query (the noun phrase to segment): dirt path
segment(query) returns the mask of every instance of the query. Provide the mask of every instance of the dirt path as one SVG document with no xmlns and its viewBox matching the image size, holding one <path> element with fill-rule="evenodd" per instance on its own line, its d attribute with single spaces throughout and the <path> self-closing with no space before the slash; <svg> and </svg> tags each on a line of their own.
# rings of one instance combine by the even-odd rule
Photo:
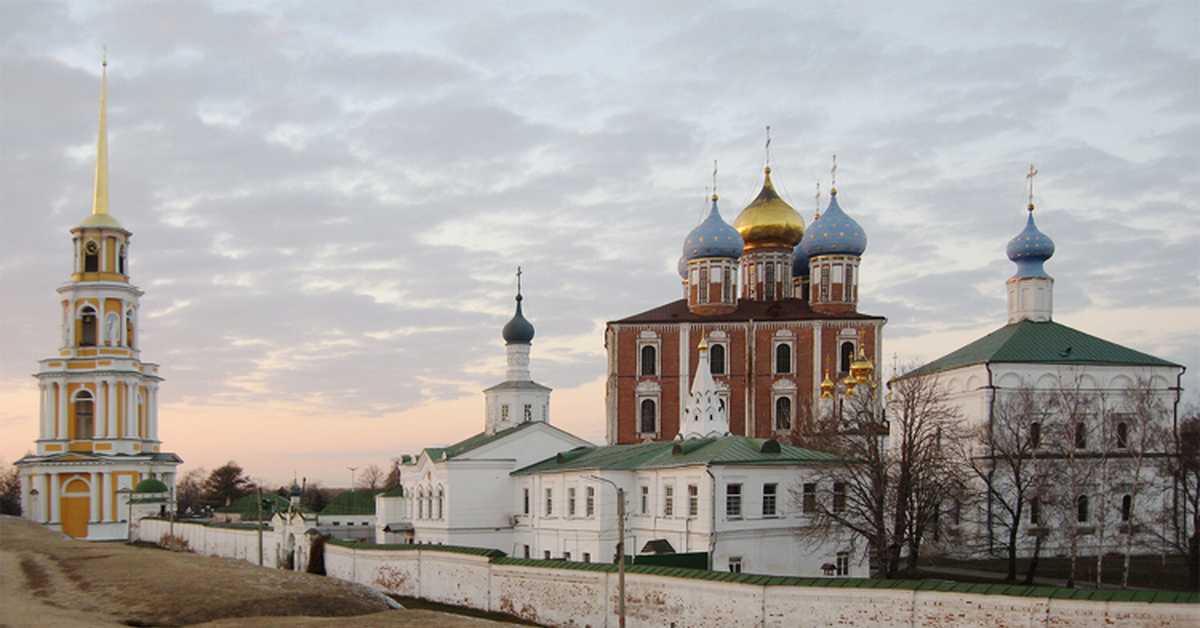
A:
<svg viewBox="0 0 1200 628">
<path fill-rule="evenodd" d="M 109 628 L 131 626 L 198 626 L 206 628 L 249 626 L 257 628 L 331 628 L 339 625 L 366 628 L 496 628 L 507 624 L 428 611 L 389 610 L 388 600 L 371 589 L 331 578 L 257 567 L 241 561 L 127 546 L 121 543 L 91 543 L 76 541 L 28 522 L 3 516 L 0 525 L 0 628 Z"/>
</svg>

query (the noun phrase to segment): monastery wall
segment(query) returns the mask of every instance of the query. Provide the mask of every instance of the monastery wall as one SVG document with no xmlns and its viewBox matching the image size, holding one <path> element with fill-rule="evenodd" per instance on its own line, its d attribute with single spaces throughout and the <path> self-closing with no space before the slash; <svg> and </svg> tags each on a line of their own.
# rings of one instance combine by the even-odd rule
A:
<svg viewBox="0 0 1200 628">
<path fill-rule="evenodd" d="M 186 543 L 187 550 L 202 555 L 217 556 L 241 560 L 258 565 L 258 533 L 256 529 L 221 525 L 207 525 L 191 522 L 186 523 L 177 521 L 173 523 L 164 519 L 143 519 L 134 531 L 137 540 L 168 546 L 163 537 L 172 535 Z M 279 566 L 279 541 L 273 531 L 268 528 L 263 530 L 263 566 L 274 568 Z"/>
<path fill-rule="evenodd" d="M 1129 628 L 1191 627 L 1200 624 L 1200 604 L 1106 600 L 1101 598 L 1135 594 L 1131 592 L 1096 591 L 1097 600 L 1050 597 L 1059 589 L 1012 587 L 1026 595 L 983 594 L 980 585 L 953 585 L 959 591 L 851 586 L 852 580 L 816 581 L 830 586 L 806 586 L 780 578 L 714 573 L 712 579 L 689 577 L 669 568 L 638 566 L 626 575 L 628 627 L 633 628 L 672 626 L 676 628 L 741 627 L 782 628 L 803 624 L 814 626 L 856 625 L 889 628 L 950 625 L 958 627 L 1065 626 L 1084 628 L 1118 625 Z M 331 541 L 325 548 L 326 575 L 366 585 L 390 594 L 510 614 L 547 626 L 609 628 L 617 626 L 618 575 L 613 565 L 498 558 L 495 552 L 447 547 L 377 547 L 363 544 L 349 547 Z M 257 535 L 255 530 L 175 522 L 173 535 L 186 541 L 192 552 L 257 562 Z M 138 530 L 140 539 L 156 543 L 171 532 L 171 521 L 146 519 Z M 269 531 L 264 534 L 264 565 L 274 567 L 284 538 Z M 1093 592 L 1080 589 L 1076 594 L 1089 597 Z"/>
</svg>

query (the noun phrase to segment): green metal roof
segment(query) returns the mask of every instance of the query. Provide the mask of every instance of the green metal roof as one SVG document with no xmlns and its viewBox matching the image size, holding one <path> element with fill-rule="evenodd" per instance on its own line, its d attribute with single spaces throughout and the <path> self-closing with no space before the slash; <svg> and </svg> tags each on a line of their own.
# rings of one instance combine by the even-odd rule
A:
<svg viewBox="0 0 1200 628">
<path fill-rule="evenodd" d="M 159 480 L 151 478 L 140 481 L 133 491 L 135 494 L 150 493 L 168 493 L 169 489 L 166 484 Z"/>
<path fill-rule="evenodd" d="M 784 465 L 829 463 L 840 459 L 837 455 L 780 444 L 778 452 L 763 452 L 763 445 L 768 440 L 738 436 L 725 436 L 713 438 L 576 448 L 515 471 L 514 475 L 577 470 L 630 470 L 698 465 Z"/>
<path fill-rule="evenodd" d="M 522 430 L 530 428 L 538 422 L 528 421 L 489 435 L 485 431 L 454 444 L 441 448 L 432 447 L 424 449 L 433 461 L 447 460 L 479 448 L 485 445 L 499 440 Z"/>
<path fill-rule="evenodd" d="M 1016 363 L 1031 363 L 1055 365 L 1136 366 L 1157 366 L 1180 367 L 1180 365 L 1102 339 L 1055 322 L 1037 322 L 1022 320 L 999 329 L 984 337 L 902 376 L 902 378 L 938 373 L 977 364 Z"/>
<path fill-rule="evenodd" d="M 228 506 L 217 508 L 215 512 L 224 513 L 240 513 L 242 521 L 256 521 L 258 516 L 257 495 L 253 493 L 237 499 Z M 289 500 L 273 493 L 264 493 L 262 496 L 264 500 L 268 500 L 274 505 L 273 509 L 264 506 L 262 512 L 264 520 L 269 520 L 275 512 L 286 511 L 290 505 Z"/>
<path fill-rule="evenodd" d="M 375 495 L 382 491 L 374 490 L 360 490 L 358 491 L 345 491 L 337 495 L 319 514 L 323 515 L 375 515 Z"/>
</svg>

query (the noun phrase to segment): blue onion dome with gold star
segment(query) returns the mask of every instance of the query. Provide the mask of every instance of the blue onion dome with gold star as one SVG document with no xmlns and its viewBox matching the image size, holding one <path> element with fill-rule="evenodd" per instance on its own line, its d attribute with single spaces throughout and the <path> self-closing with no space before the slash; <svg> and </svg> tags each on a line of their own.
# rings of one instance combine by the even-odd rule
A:
<svg viewBox="0 0 1200 628">
<path fill-rule="evenodd" d="M 801 241 L 805 232 L 804 222 L 800 214 L 779 196 L 774 189 L 770 176 L 771 170 L 768 166 L 765 170 L 765 177 L 763 187 L 758 196 L 739 214 L 733 226 L 742 236 L 746 250 L 762 247 L 784 247 L 791 248 Z"/>
<path fill-rule="evenodd" d="M 1013 278 L 1040 277 L 1049 277 L 1043 267 L 1044 262 L 1050 258 L 1055 253 L 1055 246 L 1052 240 L 1037 228 L 1033 214 L 1034 207 L 1032 203 L 1028 207 L 1028 218 L 1024 230 L 1009 242 L 1006 250 L 1008 258 L 1017 265 L 1017 272 Z"/>
<path fill-rule="evenodd" d="M 534 326 L 523 316 L 521 303 L 523 298 L 519 291 L 515 298 L 516 302 L 516 310 L 514 316 L 504 327 L 502 333 L 503 337 L 507 344 L 530 344 L 535 334 Z"/>
<path fill-rule="evenodd" d="M 717 204 L 718 197 L 715 193 L 712 197 L 712 207 L 708 216 L 687 235 L 683 247 L 683 263 L 697 259 L 716 258 L 738 259 L 742 254 L 744 246 L 742 235 L 722 219 Z"/>
<path fill-rule="evenodd" d="M 677 266 L 677 271 L 682 279 L 688 279 L 688 272 L 687 265 L 688 261 L 686 253 L 679 258 Z"/>
<path fill-rule="evenodd" d="M 821 255 L 848 255 L 861 256 L 867 245 L 867 237 L 861 226 L 841 209 L 838 203 L 836 190 L 832 190 L 830 202 L 826 211 L 818 218 L 810 226 L 799 248 L 802 254 L 809 258 Z"/>
</svg>

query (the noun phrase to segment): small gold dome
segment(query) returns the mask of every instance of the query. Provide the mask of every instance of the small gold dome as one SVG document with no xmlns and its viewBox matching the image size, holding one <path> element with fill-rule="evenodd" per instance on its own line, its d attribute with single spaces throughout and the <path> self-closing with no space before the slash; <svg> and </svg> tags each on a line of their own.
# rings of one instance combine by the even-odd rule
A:
<svg viewBox="0 0 1200 628">
<path fill-rule="evenodd" d="M 803 239 L 805 224 L 800 214 L 780 197 L 773 188 L 769 166 L 765 171 L 764 185 L 759 195 L 739 214 L 733 226 L 742 235 L 746 250 L 761 247 L 793 247 Z"/>
<path fill-rule="evenodd" d="M 84 227 L 107 227 L 121 229 L 125 229 L 114 217 L 107 213 L 94 213 L 89 215 L 77 226 Z"/>
</svg>

